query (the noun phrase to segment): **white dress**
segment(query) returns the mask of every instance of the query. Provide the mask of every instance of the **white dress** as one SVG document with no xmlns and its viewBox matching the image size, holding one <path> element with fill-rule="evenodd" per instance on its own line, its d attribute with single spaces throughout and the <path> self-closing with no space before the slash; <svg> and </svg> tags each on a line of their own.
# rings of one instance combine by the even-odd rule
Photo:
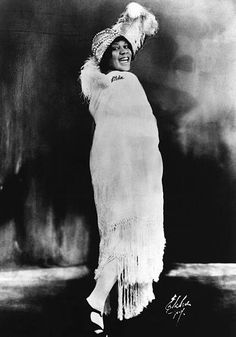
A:
<svg viewBox="0 0 236 337">
<path fill-rule="evenodd" d="M 90 90 L 90 102 L 89 109 L 95 121 L 96 125 L 90 157 L 90 166 L 100 237 L 99 263 L 95 273 L 95 280 L 99 277 L 105 265 L 110 261 L 115 260 L 117 264 L 118 288 L 118 316 L 120 320 L 138 315 L 154 298 L 152 282 L 158 280 L 163 267 L 163 257 L 165 242 L 163 223 L 163 216 L 162 159 L 158 148 L 159 138 L 156 120 L 141 84 L 135 75 L 129 72 L 112 71 L 106 75 L 100 73 L 96 79 L 93 74 L 89 80 Z"/>
</svg>

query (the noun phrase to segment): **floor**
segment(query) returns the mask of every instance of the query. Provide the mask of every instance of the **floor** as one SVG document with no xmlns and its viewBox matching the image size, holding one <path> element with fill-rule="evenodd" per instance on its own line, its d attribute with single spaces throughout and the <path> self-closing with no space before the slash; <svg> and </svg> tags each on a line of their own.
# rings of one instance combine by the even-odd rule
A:
<svg viewBox="0 0 236 337">
<path fill-rule="evenodd" d="M 123 321 L 117 321 L 115 309 L 106 319 L 105 323 L 110 337 L 153 336 L 174 336 L 193 337 L 197 336 L 236 337 L 236 264 L 173 264 L 169 269 L 164 271 L 158 283 L 153 286 L 156 298 L 138 317 Z M 32 269 L 16 270 L 0 271 L 0 337 L 85 337 L 90 336 L 85 332 L 86 322 L 83 308 L 84 300 L 94 286 L 93 278 L 86 267 Z M 112 307 L 116 308 L 116 292 L 114 288 L 111 300 Z"/>
</svg>

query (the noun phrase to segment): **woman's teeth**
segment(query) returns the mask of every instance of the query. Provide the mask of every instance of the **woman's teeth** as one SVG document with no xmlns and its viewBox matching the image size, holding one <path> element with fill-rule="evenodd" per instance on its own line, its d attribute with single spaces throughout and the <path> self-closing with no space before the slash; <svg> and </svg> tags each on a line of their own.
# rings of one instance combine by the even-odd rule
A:
<svg viewBox="0 0 236 337">
<path fill-rule="evenodd" d="M 127 57 L 122 57 L 124 58 L 120 58 L 119 61 L 122 62 L 128 62 L 129 60 L 129 58 Z"/>
</svg>

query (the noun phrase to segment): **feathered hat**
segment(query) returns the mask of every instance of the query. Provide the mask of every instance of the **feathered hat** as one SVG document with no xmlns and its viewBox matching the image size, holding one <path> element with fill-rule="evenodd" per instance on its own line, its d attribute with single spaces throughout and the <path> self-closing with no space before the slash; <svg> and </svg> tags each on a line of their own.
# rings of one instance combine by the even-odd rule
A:
<svg viewBox="0 0 236 337">
<path fill-rule="evenodd" d="M 105 52 L 110 45 L 117 37 L 122 36 L 131 44 L 133 56 L 134 57 L 138 50 L 142 47 L 147 36 L 153 36 L 157 32 L 158 28 L 158 23 L 154 15 L 148 10 L 141 5 L 135 2 L 130 2 L 127 6 L 125 10 L 121 15 L 116 24 L 109 28 L 104 29 L 95 35 L 92 42 L 92 53 L 98 63 L 99 64 Z"/>
<path fill-rule="evenodd" d="M 135 2 L 130 2 L 127 6 L 116 23 L 110 28 L 106 28 L 95 35 L 92 42 L 92 55 L 85 62 L 81 69 L 80 77 L 83 95 L 88 99 L 90 99 L 91 93 L 91 78 L 93 77 L 96 82 L 101 75 L 99 65 L 106 50 L 117 37 L 123 37 L 130 43 L 132 50 L 133 58 L 143 45 L 145 41 L 146 37 L 150 37 L 157 33 L 159 26 L 155 16 L 147 9 L 141 5 Z"/>
</svg>

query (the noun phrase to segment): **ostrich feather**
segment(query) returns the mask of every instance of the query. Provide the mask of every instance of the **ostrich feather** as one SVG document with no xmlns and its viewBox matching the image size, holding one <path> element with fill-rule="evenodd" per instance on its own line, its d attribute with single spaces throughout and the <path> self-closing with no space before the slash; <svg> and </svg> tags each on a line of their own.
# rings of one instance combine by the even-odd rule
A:
<svg viewBox="0 0 236 337">
<path fill-rule="evenodd" d="M 101 73 L 100 69 L 94 57 L 92 56 L 87 59 L 81 69 L 80 73 L 79 78 L 81 85 L 82 93 L 85 98 L 85 99 L 90 100 L 92 92 L 96 87 L 106 87 L 108 84 L 105 74 Z"/>
</svg>

